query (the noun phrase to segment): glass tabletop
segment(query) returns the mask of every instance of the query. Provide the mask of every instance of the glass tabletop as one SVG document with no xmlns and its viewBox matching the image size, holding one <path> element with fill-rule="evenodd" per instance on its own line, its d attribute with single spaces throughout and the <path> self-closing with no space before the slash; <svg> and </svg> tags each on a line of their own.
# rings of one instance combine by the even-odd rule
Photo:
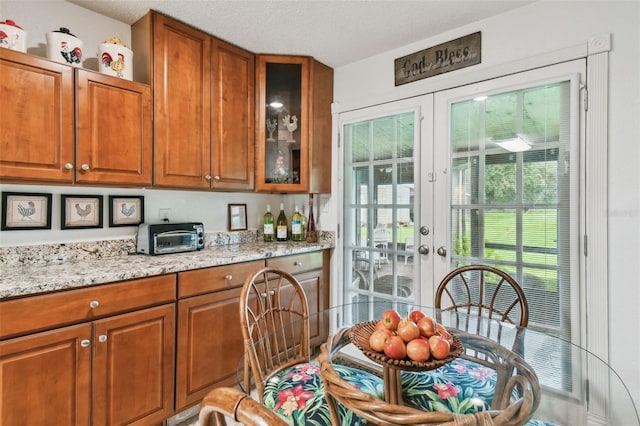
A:
<svg viewBox="0 0 640 426">
<path fill-rule="evenodd" d="M 597 356 L 582 348 L 550 334 L 481 317 L 446 311 L 438 311 L 431 307 L 406 305 L 396 307 L 401 316 L 407 317 L 411 310 L 419 310 L 435 318 L 465 343 L 463 335 L 479 336 L 504 348 L 529 365 L 535 374 L 540 390 L 539 404 L 533 415 L 534 419 L 559 425 L 599 424 L 621 426 L 640 425 L 640 417 L 624 381 L 609 365 Z M 333 307 L 310 315 L 309 320 L 324 325 L 325 333 L 322 340 L 333 344 L 338 336 L 345 335 L 353 325 L 366 321 L 379 320 L 390 305 L 384 303 L 356 303 Z M 356 346 L 348 342 L 332 353 L 332 359 L 340 358 L 361 364 L 363 368 L 382 373 L 382 369 L 365 356 Z M 237 372 L 238 385 L 246 392 L 245 377 L 247 355 L 239 360 Z M 312 359 L 317 356 L 319 347 L 312 349 Z M 471 346 L 471 340 L 465 344 Z"/>
</svg>

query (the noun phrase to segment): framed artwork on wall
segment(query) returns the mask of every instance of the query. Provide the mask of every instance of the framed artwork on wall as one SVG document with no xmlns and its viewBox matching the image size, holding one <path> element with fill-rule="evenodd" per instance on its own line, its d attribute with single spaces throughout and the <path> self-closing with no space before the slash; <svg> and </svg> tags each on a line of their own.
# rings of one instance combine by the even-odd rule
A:
<svg viewBox="0 0 640 426">
<path fill-rule="evenodd" d="M 2 230 L 22 230 L 51 229 L 51 211 L 52 193 L 30 193 L 2 192 L 2 222 L 0 228 Z"/>
<path fill-rule="evenodd" d="M 61 229 L 72 229 L 99 228 L 103 227 L 103 195 L 73 195 L 61 194 Z"/>
<path fill-rule="evenodd" d="M 144 222 L 144 196 L 109 196 L 109 227 L 128 226 L 136 226 Z"/>
<path fill-rule="evenodd" d="M 247 229 L 247 204 L 228 204 L 228 227 L 229 231 L 239 231 Z"/>
</svg>

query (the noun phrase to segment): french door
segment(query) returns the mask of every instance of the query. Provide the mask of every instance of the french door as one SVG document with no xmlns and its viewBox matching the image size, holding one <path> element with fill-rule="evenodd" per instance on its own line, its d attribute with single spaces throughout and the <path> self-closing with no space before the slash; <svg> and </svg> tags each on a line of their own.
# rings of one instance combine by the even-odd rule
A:
<svg viewBox="0 0 640 426">
<path fill-rule="evenodd" d="M 508 271 L 523 287 L 530 306 L 530 326 L 550 330 L 573 342 L 579 339 L 580 309 L 579 266 L 580 204 L 580 85 L 584 78 L 585 62 L 578 60 L 340 115 L 341 138 L 343 147 L 343 299 L 346 303 L 383 301 L 405 314 L 413 305 L 432 306 L 435 290 L 441 278 L 457 266 L 473 263 L 489 264 Z"/>
</svg>

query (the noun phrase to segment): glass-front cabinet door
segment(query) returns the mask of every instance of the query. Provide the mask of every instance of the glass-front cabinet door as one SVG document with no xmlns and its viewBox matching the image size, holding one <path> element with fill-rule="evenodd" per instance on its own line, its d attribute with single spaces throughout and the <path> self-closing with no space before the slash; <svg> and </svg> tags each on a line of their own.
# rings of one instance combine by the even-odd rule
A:
<svg viewBox="0 0 640 426">
<path fill-rule="evenodd" d="M 261 57 L 259 63 L 259 93 L 257 133 L 258 156 L 256 180 L 259 188 L 285 192 L 296 191 L 308 186 L 306 173 L 303 173 L 302 165 L 307 163 L 308 106 L 307 101 L 309 68 L 307 57 Z"/>
</svg>

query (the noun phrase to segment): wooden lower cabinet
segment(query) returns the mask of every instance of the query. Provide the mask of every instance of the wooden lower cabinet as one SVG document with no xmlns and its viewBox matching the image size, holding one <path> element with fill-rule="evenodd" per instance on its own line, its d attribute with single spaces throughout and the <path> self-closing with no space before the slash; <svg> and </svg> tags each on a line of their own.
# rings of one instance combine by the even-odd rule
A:
<svg viewBox="0 0 640 426">
<path fill-rule="evenodd" d="M 90 425 L 90 404 L 91 348 L 89 344 L 92 332 L 90 323 L 65 328 L 0 342 L 0 425 Z"/>
<path fill-rule="evenodd" d="M 267 259 L 266 265 L 288 271 L 299 281 L 305 292 L 307 299 L 309 311 L 309 329 L 310 343 L 312 348 L 316 347 L 325 342 L 328 335 L 328 319 L 323 315 L 315 315 L 319 312 L 323 312 L 329 305 L 329 250 L 324 251 Z"/>
<path fill-rule="evenodd" d="M 173 413 L 174 323 L 175 309 L 173 304 L 161 306 L 107 318 L 93 322 L 34 334 L 0 342 L 0 423 L 4 425 L 32 424 L 36 425 L 160 425 Z"/>
<path fill-rule="evenodd" d="M 173 414 L 174 365 L 175 337 L 175 304 L 169 304 L 104 319 L 94 323 L 93 338 L 93 372 L 92 425 L 162 425 L 165 419 Z"/>
<path fill-rule="evenodd" d="M 237 384 L 236 373 L 239 361 L 244 351 L 244 347 L 240 324 L 239 299 L 242 286 L 249 273 L 264 266 L 264 260 L 255 261 L 182 272 L 178 274 L 178 325 L 176 383 L 176 411 L 180 411 L 199 402 L 213 387 Z"/>
<path fill-rule="evenodd" d="M 178 315 L 179 319 L 177 365 L 176 412 L 200 401 L 212 388 L 219 386 L 232 386 L 237 383 L 236 370 L 244 349 L 240 325 L 239 302 L 240 288 L 195 297 L 178 301 Z"/>
</svg>

